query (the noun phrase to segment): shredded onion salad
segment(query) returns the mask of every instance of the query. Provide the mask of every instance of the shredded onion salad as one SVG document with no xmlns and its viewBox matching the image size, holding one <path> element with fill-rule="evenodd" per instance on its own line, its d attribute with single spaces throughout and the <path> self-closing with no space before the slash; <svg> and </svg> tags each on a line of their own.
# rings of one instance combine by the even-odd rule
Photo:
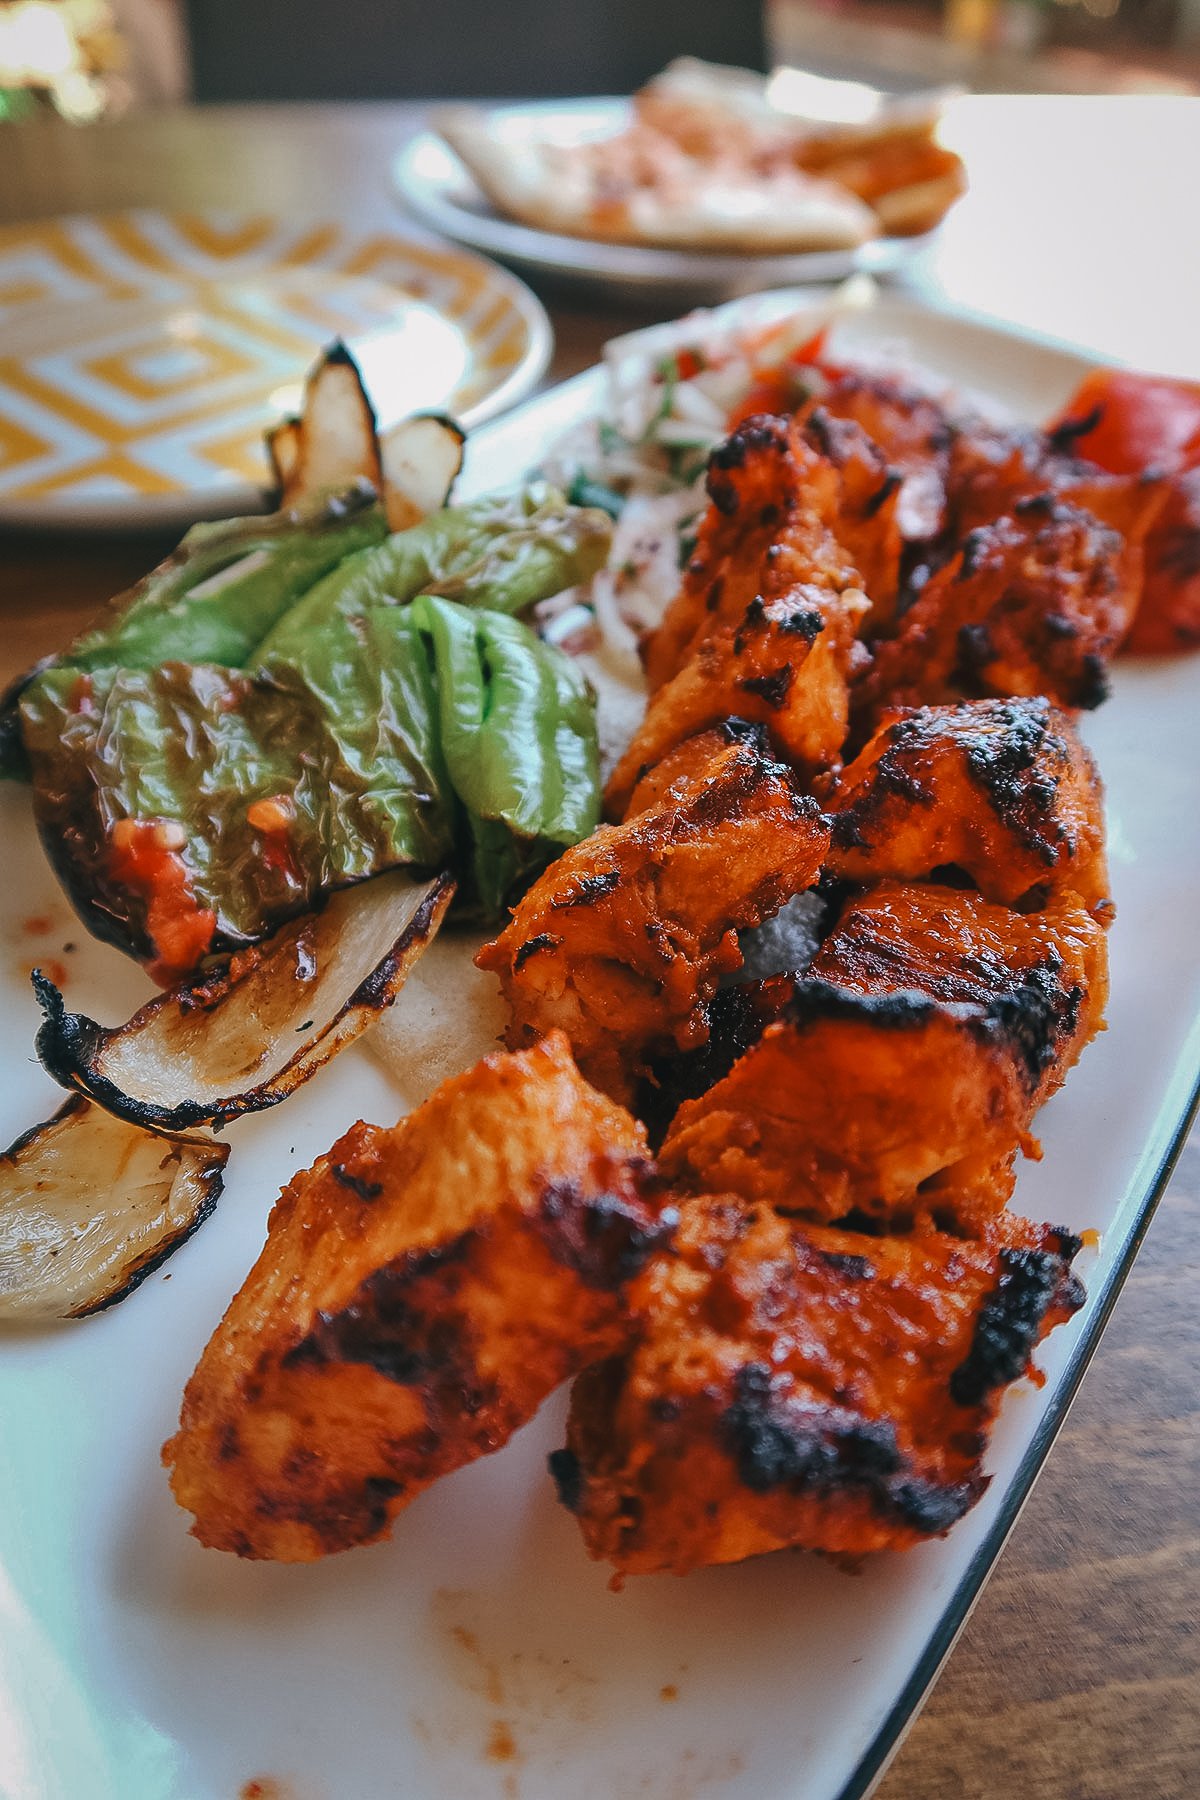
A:
<svg viewBox="0 0 1200 1800">
<path fill-rule="evenodd" d="M 782 295 L 764 295 L 759 303 L 741 302 L 618 338 L 606 346 L 607 396 L 603 414 L 559 441 L 540 471 L 578 504 L 602 507 L 616 522 L 607 566 L 587 584 L 547 601 L 538 620 L 543 635 L 592 666 L 601 703 L 601 740 L 620 736 L 615 719 L 606 731 L 604 688 L 613 681 L 642 694 L 638 642 L 660 619 L 677 590 L 707 500 L 703 481 L 710 452 L 742 417 L 819 395 L 823 377 L 815 364 L 834 319 L 871 301 L 874 290 L 869 278 L 854 277 L 820 305 L 797 306 Z"/>
</svg>

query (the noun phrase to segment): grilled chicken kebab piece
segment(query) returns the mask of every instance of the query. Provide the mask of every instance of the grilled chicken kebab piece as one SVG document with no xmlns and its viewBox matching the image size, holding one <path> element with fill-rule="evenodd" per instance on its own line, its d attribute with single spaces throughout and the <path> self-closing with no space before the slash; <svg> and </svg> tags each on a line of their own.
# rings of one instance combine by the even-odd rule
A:
<svg viewBox="0 0 1200 1800">
<path fill-rule="evenodd" d="M 503 1444 L 564 1379 L 627 1342 L 626 1293 L 630 1279 L 673 1225 L 673 1215 L 645 1197 L 649 1160 L 642 1127 L 582 1081 L 560 1035 L 525 1053 L 493 1056 L 442 1085 L 422 1107 L 391 1129 L 358 1124 L 285 1190 L 272 1212 L 263 1253 L 226 1314 L 186 1388 L 179 1432 L 164 1449 L 176 1498 L 193 1515 L 200 1541 L 253 1558 L 304 1562 L 382 1537 L 398 1511 L 435 1478 Z"/>
<path fill-rule="evenodd" d="M 834 821 L 827 871 L 847 881 L 866 882 L 890 875 L 905 880 L 927 880 L 943 870 L 968 879 L 988 900 L 1025 909 L 1069 889 L 1104 923 L 1110 918 L 1102 788 L 1096 766 L 1069 717 L 1041 697 L 973 702 L 889 712 L 858 756 L 846 766 L 828 805 Z"/>
<path fill-rule="evenodd" d="M 635 1283 L 636 1336 L 626 1355 L 592 1366 L 574 1384 L 566 1447 L 550 1459 L 562 1500 L 577 1515 L 588 1550 L 625 1574 L 689 1570 L 795 1545 L 848 1555 L 907 1546 L 950 1529 L 987 1487 L 981 1461 L 1004 1389 L 1028 1370 L 1031 1352 L 1042 1336 L 1079 1306 L 1083 1292 L 1069 1270 L 1079 1240 L 1001 1213 L 978 1241 L 937 1231 L 879 1237 L 797 1221 L 766 1206 L 705 1197 L 684 1203 L 673 1255 L 656 1257 Z"/>
<path fill-rule="evenodd" d="M 720 978 L 741 966 L 736 932 L 759 924 L 815 882 L 828 850 L 828 822 L 813 799 L 801 793 L 790 770 L 768 757 L 754 729 L 725 728 L 703 734 L 662 770 L 652 799 L 620 826 L 604 826 L 562 856 L 526 894 L 505 931 L 479 953 L 479 967 L 496 971 L 513 1014 L 506 1041 L 514 1048 L 533 1043 L 555 1027 L 565 1030 L 584 1075 L 617 1099 L 628 1100 L 655 1051 L 689 1049 L 707 1034 L 707 1008 Z"/>
<path fill-rule="evenodd" d="M 684 570 L 680 590 L 643 648 L 646 678 L 652 693 L 676 675 L 703 640 L 726 627 L 738 627 L 752 600 L 774 598 L 801 584 L 839 595 L 862 588 L 860 575 L 833 531 L 840 508 L 841 483 L 836 468 L 805 436 L 798 424 L 765 414 L 744 421 L 712 454 L 706 482 L 711 503 L 699 527 L 695 549 Z"/>
<path fill-rule="evenodd" d="M 764 1033 L 706 1093 L 680 1107 L 662 1146 L 659 1163 L 666 1177 L 685 1189 L 763 1199 L 830 1223 L 852 1214 L 906 1225 L 928 1211 L 963 1222 L 1000 1211 L 1012 1193 L 1016 1153 L 1034 1148 L 1028 1134 L 1033 1112 L 1058 1085 L 1101 1023 L 1107 987 L 1104 931 L 1072 895 L 1044 914 L 1021 915 L 952 889 L 885 882 L 850 902 L 805 977 Z"/>
<path fill-rule="evenodd" d="M 1104 470 L 1141 479 L 1149 467 L 1165 477 L 1166 499 L 1144 541 L 1145 575 L 1143 595 L 1127 646 L 1137 651 L 1161 654 L 1200 646 L 1200 382 L 1102 367 L 1089 373 L 1047 435 L 1050 440 Z"/>
<path fill-rule="evenodd" d="M 610 778 L 605 798 L 608 815 L 619 820 L 641 775 L 684 739 L 730 716 L 764 723 L 775 751 L 808 779 L 834 766 L 840 758 L 849 719 L 849 686 L 860 630 L 870 607 L 859 573 L 843 544 L 856 544 L 874 569 L 893 541 L 880 508 L 891 498 L 894 482 L 865 440 L 841 443 L 836 461 L 830 436 L 767 416 L 748 419 L 714 454 L 707 479 L 710 502 L 678 595 L 642 649 L 651 695 L 644 720 Z M 856 528 L 869 521 L 870 538 Z M 871 542 L 885 547 L 870 556 Z"/>
<path fill-rule="evenodd" d="M 478 961 L 501 976 L 513 1055 L 490 1057 L 390 1132 L 361 1125 L 288 1189 L 273 1215 L 266 1250 L 192 1377 L 168 1460 L 201 1539 L 248 1554 L 303 1560 L 382 1535 L 395 1512 L 438 1475 L 500 1445 L 558 1382 L 582 1370 L 555 1475 L 591 1550 L 625 1571 L 690 1568 L 792 1544 L 852 1555 L 944 1532 L 978 1497 L 990 1421 L 1042 1335 L 1080 1304 L 1073 1237 L 1007 1213 L 1018 1152 L 1036 1153 L 1032 1117 L 1103 1022 L 1109 897 L 1098 777 L 1062 705 L 1092 704 L 1138 598 L 1140 537 L 1153 510 L 1154 482 L 1101 479 L 1056 445 L 969 431 L 896 378 L 829 371 L 821 399 L 792 419 L 748 417 L 711 460 L 708 510 L 677 598 L 645 646 L 650 708 L 608 788 L 609 824 L 546 870 Z M 836 914 L 810 967 L 730 987 L 743 959 L 739 939 L 821 878 Z M 622 1106 L 656 1093 L 666 1131 L 656 1166 L 643 1127 Z"/>
<path fill-rule="evenodd" d="M 1043 695 L 1072 708 L 1095 708 L 1108 694 L 1107 668 L 1131 626 L 1141 594 L 1141 543 L 1097 521 L 1091 513 L 1045 493 L 1016 501 L 1012 512 L 972 531 L 949 562 L 930 575 L 888 639 L 881 640 L 853 698 L 856 719 L 872 724 L 883 707 L 942 701 L 966 694 Z"/>
<path fill-rule="evenodd" d="M 700 731 L 733 717 L 763 724 L 774 749 L 804 780 L 830 769 L 839 762 L 849 720 L 849 674 L 857 627 L 868 603 L 856 589 L 834 595 L 810 584 L 798 584 L 777 598 L 754 597 L 736 625 L 727 626 L 703 640 L 681 670 L 651 698 L 643 722 L 611 775 L 605 794 L 606 812 L 614 819 L 624 818 L 636 784 L 678 745 Z"/>
</svg>

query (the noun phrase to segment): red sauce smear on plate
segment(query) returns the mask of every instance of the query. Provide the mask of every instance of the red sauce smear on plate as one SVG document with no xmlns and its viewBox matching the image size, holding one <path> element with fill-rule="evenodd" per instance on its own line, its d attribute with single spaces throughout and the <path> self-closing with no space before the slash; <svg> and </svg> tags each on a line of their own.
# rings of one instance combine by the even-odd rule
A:
<svg viewBox="0 0 1200 1800">
<path fill-rule="evenodd" d="M 112 830 L 111 868 L 114 879 L 140 897 L 146 906 L 146 928 L 156 953 L 149 972 L 165 986 L 194 967 L 209 950 L 216 927 L 216 913 L 195 903 L 190 874 L 182 853 L 187 840 L 181 826 L 173 822 L 152 820 L 119 820 Z"/>
</svg>

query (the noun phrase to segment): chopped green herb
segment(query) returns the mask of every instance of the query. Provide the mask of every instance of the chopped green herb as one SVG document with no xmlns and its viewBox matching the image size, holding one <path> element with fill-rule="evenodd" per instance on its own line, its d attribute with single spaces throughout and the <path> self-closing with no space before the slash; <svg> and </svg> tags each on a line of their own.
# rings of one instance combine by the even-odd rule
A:
<svg viewBox="0 0 1200 1800">
<path fill-rule="evenodd" d="M 615 520 L 620 514 L 625 504 L 625 498 L 611 487 L 580 472 L 574 478 L 567 492 L 567 498 L 572 505 L 602 510 Z"/>
</svg>

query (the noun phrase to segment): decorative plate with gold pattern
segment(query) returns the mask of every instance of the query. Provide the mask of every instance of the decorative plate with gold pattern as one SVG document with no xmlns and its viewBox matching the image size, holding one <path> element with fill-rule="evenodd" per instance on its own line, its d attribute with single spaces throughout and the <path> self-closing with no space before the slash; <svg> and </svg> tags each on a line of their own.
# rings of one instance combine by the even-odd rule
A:
<svg viewBox="0 0 1200 1800">
<path fill-rule="evenodd" d="M 0 522 L 33 524 L 124 525 L 174 522 L 259 508 L 270 477 L 262 441 L 265 426 L 298 405 L 303 374 L 322 345 L 338 336 L 352 343 L 383 426 L 413 411 L 437 409 L 474 424 L 522 397 L 545 369 L 551 346 L 550 327 L 541 305 L 516 277 L 471 254 L 399 235 L 259 216 L 172 214 L 146 210 L 96 217 L 73 217 L 0 229 Z"/>
</svg>

